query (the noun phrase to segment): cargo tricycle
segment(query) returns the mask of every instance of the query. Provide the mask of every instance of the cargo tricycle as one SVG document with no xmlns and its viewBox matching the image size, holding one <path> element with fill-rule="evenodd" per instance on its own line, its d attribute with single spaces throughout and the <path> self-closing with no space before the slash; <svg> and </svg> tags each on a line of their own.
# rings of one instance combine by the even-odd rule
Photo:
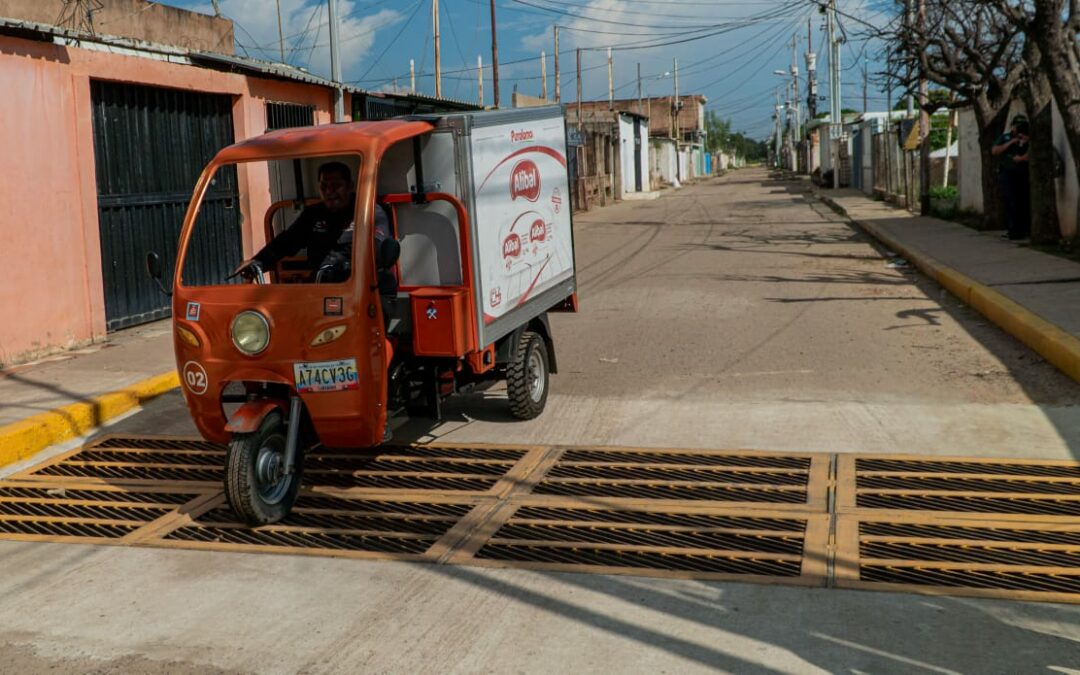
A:
<svg viewBox="0 0 1080 675">
<path fill-rule="evenodd" d="M 389 417 L 403 413 L 438 418 L 446 397 L 503 379 L 512 415 L 527 420 L 543 413 L 556 360 L 548 312 L 576 310 L 577 299 L 564 118 L 560 108 L 462 113 L 284 129 L 242 141 L 220 151 L 200 176 L 179 237 L 173 279 L 174 346 L 184 397 L 196 426 L 207 440 L 227 444 L 225 494 L 235 513 L 251 526 L 279 521 L 289 513 L 299 491 L 305 452 L 313 447 L 368 449 L 389 439 Z M 147 261 L 149 272 L 161 282 L 163 259 L 151 252 Z M 241 228 L 230 245 L 229 223 L 254 223 Z M 232 255 L 228 274 L 221 273 L 220 257 Z"/>
</svg>

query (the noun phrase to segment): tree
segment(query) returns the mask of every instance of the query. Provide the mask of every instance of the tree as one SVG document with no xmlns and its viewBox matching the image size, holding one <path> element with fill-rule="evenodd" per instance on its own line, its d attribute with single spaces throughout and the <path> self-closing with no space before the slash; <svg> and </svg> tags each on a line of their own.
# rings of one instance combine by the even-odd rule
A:
<svg viewBox="0 0 1080 675">
<path fill-rule="evenodd" d="M 1026 38 L 1025 57 L 1031 67 L 1029 82 L 1028 103 L 1032 111 L 1033 151 L 1041 156 L 1032 156 L 1032 167 L 1037 162 L 1053 163 L 1057 161 L 1049 142 L 1039 143 L 1039 138 L 1050 139 L 1052 111 L 1049 100 L 1056 100 L 1076 167 L 1080 171 L 1080 71 L 1080 43 L 1076 40 L 1080 29 L 1080 0 L 1031 0 L 1014 4 L 1008 0 L 994 0 L 994 4 L 1014 27 L 1023 32 Z"/>
<path fill-rule="evenodd" d="M 997 163 L 991 152 L 995 140 L 1004 130 L 1011 100 L 1023 74 L 1022 40 L 1018 38 L 1018 29 L 998 11 L 988 6 L 985 0 L 924 0 L 926 20 L 919 25 L 912 21 L 895 22 L 887 35 L 891 53 L 897 57 L 891 60 L 887 74 L 890 81 L 897 81 L 910 92 L 916 91 L 919 72 L 931 82 L 957 93 L 957 100 L 949 104 L 953 107 L 971 105 L 978 125 L 985 227 L 992 227 L 1004 222 L 996 176 Z M 904 0 L 902 7 L 906 14 L 910 7 L 910 0 Z"/>
<path fill-rule="evenodd" d="M 925 0 L 927 21 L 917 27 L 907 20 L 894 36 L 899 38 L 901 63 L 910 70 L 918 66 L 931 81 L 951 88 L 959 94 L 957 105 L 972 104 L 979 130 L 985 219 L 987 226 L 1003 223 L 1002 203 L 997 191 L 997 163 L 988 151 L 1003 131 L 1013 97 L 1022 99 L 1027 109 L 1033 137 L 1028 165 L 1031 189 L 1032 238 L 1039 242 L 1053 242 L 1060 237 L 1056 201 L 1055 171 L 1056 159 L 1052 144 L 1052 99 L 1058 102 L 1079 170 L 1080 166 L 1080 96 L 1080 48 L 1075 38 L 1080 27 L 1080 0 L 1068 0 L 1067 14 L 1064 0 Z M 900 80 L 910 88 L 912 75 Z M 905 8 L 910 10 L 911 0 L 904 0 Z"/>
<path fill-rule="evenodd" d="M 707 136 L 706 144 L 708 152 L 714 152 L 729 149 L 732 123 L 730 119 L 724 120 L 714 111 L 710 110 L 706 111 L 705 124 Z"/>
</svg>

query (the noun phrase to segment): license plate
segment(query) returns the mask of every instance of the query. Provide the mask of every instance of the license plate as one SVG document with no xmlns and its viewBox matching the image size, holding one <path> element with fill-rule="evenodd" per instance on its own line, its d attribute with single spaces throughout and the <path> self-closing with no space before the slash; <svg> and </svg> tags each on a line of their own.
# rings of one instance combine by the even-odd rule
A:
<svg viewBox="0 0 1080 675">
<path fill-rule="evenodd" d="M 294 371 L 297 393 L 314 392 L 325 392 L 351 390 L 358 389 L 359 383 L 358 372 L 355 359 L 347 359 L 334 361 L 303 363 L 294 363 Z"/>
</svg>

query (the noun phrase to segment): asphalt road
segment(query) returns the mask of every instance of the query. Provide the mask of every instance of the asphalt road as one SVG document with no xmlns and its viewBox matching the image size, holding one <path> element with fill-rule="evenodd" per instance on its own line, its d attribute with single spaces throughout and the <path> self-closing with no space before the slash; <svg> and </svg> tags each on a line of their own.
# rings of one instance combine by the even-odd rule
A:
<svg viewBox="0 0 1080 675">
<path fill-rule="evenodd" d="M 529 423 L 514 422 L 498 389 L 456 400 L 441 425 L 418 419 L 398 424 L 398 439 L 601 444 L 674 447 L 1066 458 L 1080 457 L 1080 387 L 912 270 L 893 266 L 866 236 L 802 192 L 801 184 L 771 180 L 764 171 L 747 170 L 646 202 L 627 202 L 576 217 L 581 313 L 553 317 L 560 366 L 545 415 Z M 858 592 L 274 556 L 0 542 L 0 672 L 706 672 L 1080 672 L 1080 607 Z M 179 395 L 164 396 L 110 431 L 193 433 Z"/>
</svg>

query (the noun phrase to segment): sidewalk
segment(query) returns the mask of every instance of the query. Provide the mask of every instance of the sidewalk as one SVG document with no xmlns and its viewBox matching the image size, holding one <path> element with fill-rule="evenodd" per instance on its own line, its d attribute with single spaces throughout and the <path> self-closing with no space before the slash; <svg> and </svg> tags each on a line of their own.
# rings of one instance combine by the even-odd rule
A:
<svg viewBox="0 0 1080 675">
<path fill-rule="evenodd" d="M 29 364 L 14 366 L 0 371 L 0 467 L 23 459 L 46 447 L 83 434 L 153 397 L 178 386 L 173 357 L 171 319 L 115 333 L 105 343 L 61 354 Z"/>
<path fill-rule="evenodd" d="M 854 189 L 824 190 L 815 188 L 815 192 L 822 200 L 841 211 L 890 249 L 905 258 L 952 293 L 1037 352 L 1075 380 L 1080 381 L 1080 264 L 1001 239 L 998 232 L 980 232 L 958 224 L 930 217 L 922 217 L 873 199 Z"/>
</svg>

